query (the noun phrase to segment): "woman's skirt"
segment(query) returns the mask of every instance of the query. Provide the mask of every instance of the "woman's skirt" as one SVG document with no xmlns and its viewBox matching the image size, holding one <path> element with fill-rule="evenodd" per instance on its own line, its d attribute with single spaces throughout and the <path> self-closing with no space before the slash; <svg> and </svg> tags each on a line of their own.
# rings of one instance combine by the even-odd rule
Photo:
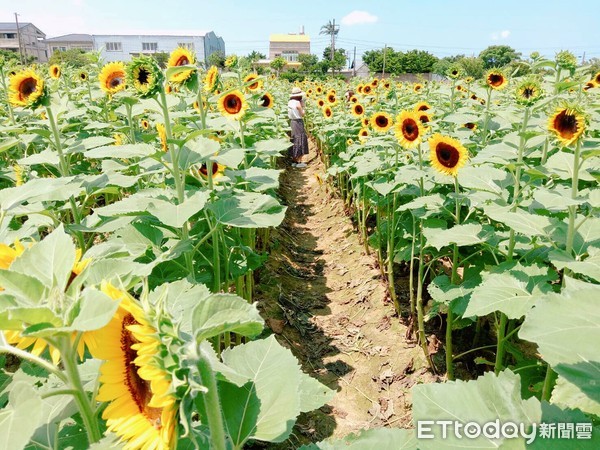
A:
<svg viewBox="0 0 600 450">
<path fill-rule="evenodd" d="M 291 119 L 291 127 L 292 147 L 290 150 L 290 155 L 293 159 L 297 159 L 304 155 L 309 153 L 307 135 L 304 127 L 304 123 L 302 119 Z"/>
</svg>

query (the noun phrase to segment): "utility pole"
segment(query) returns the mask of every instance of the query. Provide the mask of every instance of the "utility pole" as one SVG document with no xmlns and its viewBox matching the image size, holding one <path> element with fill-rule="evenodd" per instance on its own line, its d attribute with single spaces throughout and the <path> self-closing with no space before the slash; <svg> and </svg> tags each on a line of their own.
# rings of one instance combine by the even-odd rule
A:
<svg viewBox="0 0 600 450">
<path fill-rule="evenodd" d="M 585 52 L 584 50 L 582 58 L 581 65 L 584 65 L 585 63 Z"/>
<path fill-rule="evenodd" d="M 354 50 L 353 63 L 353 77 L 357 76 L 356 75 L 356 46 L 354 46 Z"/>
<path fill-rule="evenodd" d="M 331 38 L 331 47 L 330 58 L 333 63 L 335 51 L 335 20 L 334 18 L 332 23 Z"/>
<path fill-rule="evenodd" d="M 383 65 L 382 78 L 384 78 L 385 74 L 386 61 L 387 45 L 386 43 L 384 47 L 383 58 Z"/>
<path fill-rule="evenodd" d="M 18 19 L 18 15 L 16 12 L 14 13 L 15 17 L 17 32 L 17 34 L 19 49 L 20 58 L 21 64 L 25 64 L 23 52 L 22 47 L 21 37 L 19 24 Z"/>
</svg>

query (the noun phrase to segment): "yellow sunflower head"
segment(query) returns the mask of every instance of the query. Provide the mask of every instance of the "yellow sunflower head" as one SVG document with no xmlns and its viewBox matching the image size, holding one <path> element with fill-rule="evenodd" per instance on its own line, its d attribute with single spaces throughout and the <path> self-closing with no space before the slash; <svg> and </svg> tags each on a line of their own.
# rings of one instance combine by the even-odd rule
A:
<svg viewBox="0 0 600 450">
<path fill-rule="evenodd" d="M 333 112 L 330 106 L 324 106 L 322 109 L 322 113 L 325 118 L 329 119 L 333 117 Z"/>
<path fill-rule="evenodd" d="M 491 69 L 486 73 L 485 78 L 487 85 L 491 88 L 495 90 L 500 90 L 504 89 L 507 85 L 508 81 L 507 77 L 503 73 L 503 72 L 497 69 Z"/>
<path fill-rule="evenodd" d="M 226 166 L 216 163 L 218 162 L 213 162 L 209 163 L 212 167 L 212 176 L 213 180 L 223 177 Z M 205 162 L 198 166 L 197 171 L 200 176 L 205 179 L 208 179 L 208 164 Z"/>
<path fill-rule="evenodd" d="M 361 128 L 358 134 L 358 137 L 361 142 L 364 142 L 370 134 L 368 129 L 366 128 Z"/>
<path fill-rule="evenodd" d="M 370 125 L 370 120 L 367 116 L 363 117 L 361 123 L 363 127 L 364 128 L 368 128 Z"/>
<path fill-rule="evenodd" d="M 90 350 L 93 357 L 104 361 L 100 369 L 100 386 L 96 400 L 108 403 L 102 414 L 109 431 L 115 433 L 125 444 L 125 449 L 161 449 L 166 450 L 174 448 L 176 436 L 178 401 L 172 394 L 172 379 L 170 374 L 165 368 L 160 356 L 167 350 L 148 315 L 136 300 L 127 293 L 104 282 L 100 290 L 113 299 L 120 301 L 118 309 L 109 323 L 104 327 L 93 332 L 96 340 L 103 343 Z"/>
<path fill-rule="evenodd" d="M 409 111 L 405 110 L 400 113 L 396 119 L 395 128 L 395 134 L 397 139 L 401 146 L 408 149 L 410 148 L 414 148 L 421 142 L 424 131 L 423 127 L 419 118 L 419 113 L 414 111 Z"/>
<path fill-rule="evenodd" d="M 140 124 L 141 126 L 144 130 L 148 130 L 150 126 L 148 119 L 144 118 L 140 120 Z"/>
<path fill-rule="evenodd" d="M 45 82 L 43 78 L 33 69 L 25 69 L 17 73 L 9 78 L 9 101 L 14 106 L 18 106 L 34 108 L 44 103 L 47 98 Z"/>
<path fill-rule="evenodd" d="M 424 127 L 428 127 L 427 126 L 426 124 L 430 122 L 432 117 L 431 118 L 431 114 L 425 111 L 419 111 L 421 112 L 417 112 L 417 117 L 418 115 L 419 120 Z"/>
<path fill-rule="evenodd" d="M 584 91 L 587 91 L 596 87 L 597 87 L 596 83 L 593 82 L 595 81 L 587 81 L 583 88 Z"/>
<path fill-rule="evenodd" d="M 415 93 L 419 93 L 420 92 L 423 90 L 423 85 L 421 83 L 417 83 L 413 85 L 413 90 Z"/>
<path fill-rule="evenodd" d="M 392 117 L 388 113 L 380 111 L 376 113 L 371 117 L 370 122 L 371 126 L 375 131 L 383 133 L 388 131 L 392 127 L 393 123 Z"/>
<path fill-rule="evenodd" d="M 349 101 L 353 103 L 357 103 L 359 98 L 354 95 L 352 95 L 349 99 Z"/>
<path fill-rule="evenodd" d="M 354 139 L 348 138 L 346 142 L 347 146 L 353 145 L 354 141 L 352 140 Z"/>
<path fill-rule="evenodd" d="M 125 65 L 121 62 L 112 62 L 105 65 L 100 72 L 99 79 L 101 89 L 111 96 L 122 90 L 126 87 L 126 76 Z"/>
<path fill-rule="evenodd" d="M 467 76 L 465 79 L 465 82 L 468 84 L 472 83 L 474 80 L 475 79 L 471 76 Z"/>
<path fill-rule="evenodd" d="M 78 79 L 83 82 L 88 80 L 88 73 L 85 71 L 80 71 L 78 75 Z"/>
<path fill-rule="evenodd" d="M 196 64 L 195 54 L 188 49 L 183 47 L 178 47 L 171 52 L 167 64 L 167 68 L 183 66 L 192 66 Z M 172 83 L 181 84 L 186 82 L 191 79 L 192 76 L 195 72 L 195 68 L 174 73 L 170 75 L 168 81 Z"/>
<path fill-rule="evenodd" d="M 367 95 L 371 94 L 372 90 L 372 86 L 369 84 L 365 85 L 364 85 L 362 89 L 362 93 L 365 95 Z"/>
<path fill-rule="evenodd" d="M 158 93 L 162 85 L 164 78 L 163 73 L 158 64 L 155 58 L 148 56 L 141 56 L 133 59 L 126 69 L 127 80 L 127 84 L 132 85 L 141 98 L 149 98 Z"/>
<path fill-rule="evenodd" d="M 468 122 L 462 125 L 463 127 L 468 129 L 474 131 L 476 130 L 478 126 L 476 123 L 472 122 Z"/>
<path fill-rule="evenodd" d="M 600 71 L 599 71 L 592 77 L 591 81 L 595 83 L 598 86 L 600 86 Z"/>
<path fill-rule="evenodd" d="M 462 71 L 460 67 L 455 65 L 453 66 L 451 66 L 446 73 L 449 78 L 453 79 L 457 79 L 462 75 Z"/>
<path fill-rule="evenodd" d="M 533 79 L 526 79 L 518 85 L 515 93 L 517 102 L 521 104 L 527 105 L 531 105 L 542 97 L 543 92 L 541 86 L 539 82 Z"/>
<path fill-rule="evenodd" d="M 430 149 L 430 158 L 432 166 L 438 172 L 453 176 L 457 175 L 459 169 L 465 164 L 468 159 L 468 152 L 464 146 L 456 139 L 436 133 L 428 141 Z"/>
<path fill-rule="evenodd" d="M 356 86 L 356 91 L 360 94 L 364 93 L 363 92 L 364 85 L 361 83 Z"/>
<path fill-rule="evenodd" d="M 237 55 L 232 55 L 228 57 L 227 57 L 225 62 L 225 66 L 229 68 L 234 68 L 236 67 L 238 62 L 238 58 Z"/>
<path fill-rule="evenodd" d="M 415 111 L 426 111 L 431 109 L 431 107 L 427 102 L 423 101 L 418 103 L 417 103 L 414 108 Z"/>
<path fill-rule="evenodd" d="M 319 85 L 317 87 L 316 85 L 315 92 L 319 95 L 323 93 L 323 87 Z"/>
<path fill-rule="evenodd" d="M 337 103 L 337 98 L 335 94 L 335 93 L 330 92 L 327 96 L 327 98 L 326 98 L 328 103 L 333 106 L 334 105 Z"/>
<path fill-rule="evenodd" d="M 258 74 L 252 73 L 247 75 L 244 79 L 244 84 L 246 85 L 246 89 L 251 92 L 256 92 L 262 89 L 263 85 L 263 83 L 262 79 L 260 79 Z"/>
<path fill-rule="evenodd" d="M 585 130 L 585 115 L 577 108 L 569 106 L 564 106 L 557 109 L 553 115 L 548 119 L 548 129 L 558 140 L 563 146 L 569 146 L 578 140 Z"/>
<path fill-rule="evenodd" d="M 161 123 L 156 123 L 156 127 L 158 134 L 159 139 L 161 143 L 161 147 L 164 152 L 168 151 L 168 147 L 166 130 L 165 125 Z"/>
<path fill-rule="evenodd" d="M 56 64 L 54 64 L 49 67 L 49 74 L 51 78 L 55 79 L 59 79 L 61 75 L 61 71 L 60 67 Z"/>
<path fill-rule="evenodd" d="M 355 103 L 352 107 L 352 113 L 355 117 L 359 117 L 363 115 L 365 111 L 363 106 L 359 103 Z"/>
<path fill-rule="evenodd" d="M 260 98 L 259 101 L 259 105 L 266 108 L 272 108 L 274 103 L 274 101 L 273 97 L 269 92 L 265 92 Z"/>
<path fill-rule="evenodd" d="M 219 72 L 217 66 L 211 66 L 207 72 L 204 78 L 204 88 L 205 92 L 213 92 L 216 90 L 217 86 Z"/>
<path fill-rule="evenodd" d="M 238 90 L 234 90 L 221 96 L 218 100 L 218 108 L 223 116 L 236 120 L 240 120 L 248 107 L 244 94 Z"/>
<path fill-rule="evenodd" d="M 370 82 L 371 87 L 376 88 L 379 84 L 379 79 L 375 78 L 371 81 L 371 84 Z"/>
<path fill-rule="evenodd" d="M 318 105 L 321 109 L 325 104 L 325 100 L 323 99 L 319 99 L 317 102 Z"/>
</svg>

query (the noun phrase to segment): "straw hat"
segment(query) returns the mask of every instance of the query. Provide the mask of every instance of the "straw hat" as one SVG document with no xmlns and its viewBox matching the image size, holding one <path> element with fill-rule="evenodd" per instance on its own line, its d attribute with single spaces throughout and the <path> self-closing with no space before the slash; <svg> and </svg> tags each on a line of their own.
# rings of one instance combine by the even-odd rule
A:
<svg viewBox="0 0 600 450">
<path fill-rule="evenodd" d="M 294 87 L 291 92 L 290 97 L 301 96 L 303 97 L 304 96 L 304 92 L 298 87 Z"/>
</svg>

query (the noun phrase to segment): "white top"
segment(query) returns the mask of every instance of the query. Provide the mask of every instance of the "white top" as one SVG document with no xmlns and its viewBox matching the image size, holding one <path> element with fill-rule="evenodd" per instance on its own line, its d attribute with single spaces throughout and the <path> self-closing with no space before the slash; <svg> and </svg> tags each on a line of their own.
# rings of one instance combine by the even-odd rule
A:
<svg viewBox="0 0 600 450">
<path fill-rule="evenodd" d="M 302 119 L 302 116 L 298 107 L 302 108 L 302 103 L 298 100 L 290 99 L 288 103 L 288 115 L 289 119 Z"/>
</svg>

